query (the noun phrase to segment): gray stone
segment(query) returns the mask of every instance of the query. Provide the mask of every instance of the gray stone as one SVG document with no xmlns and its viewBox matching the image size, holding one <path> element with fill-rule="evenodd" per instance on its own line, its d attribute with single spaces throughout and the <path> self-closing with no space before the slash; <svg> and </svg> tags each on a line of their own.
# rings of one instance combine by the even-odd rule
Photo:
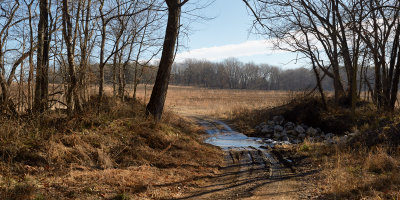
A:
<svg viewBox="0 0 400 200">
<path fill-rule="evenodd" d="M 287 136 L 287 133 L 285 129 L 280 133 L 281 135 L 282 136 Z"/>
<path fill-rule="evenodd" d="M 262 134 L 273 133 L 274 131 L 274 127 L 269 125 L 265 125 L 262 129 L 261 132 Z"/>
<path fill-rule="evenodd" d="M 282 139 L 282 141 L 290 141 L 288 137 L 287 136 L 283 136 Z"/>
<path fill-rule="evenodd" d="M 286 133 L 289 135 L 296 136 L 299 134 L 294 130 L 286 130 Z"/>
<path fill-rule="evenodd" d="M 292 122 L 288 122 L 284 125 L 285 129 L 289 130 L 293 130 L 295 126 L 296 125 Z"/>
<path fill-rule="evenodd" d="M 309 135 L 313 136 L 317 135 L 318 131 L 315 129 L 311 127 L 307 129 L 306 134 Z"/>
<path fill-rule="evenodd" d="M 275 122 L 270 120 L 268 120 L 267 123 L 269 125 L 275 125 Z"/>
<path fill-rule="evenodd" d="M 333 144 L 336 142 L 332 139 L 328 139 L 324 141 L 326 144 Z"/>
<path fill-rule="evenodd" d="M 275 116 L 274 115 L 273 120 L 275 123 L 275 124 L 280 125 L 282 125 L 284 121 L 284 117 L 282 116 Z"/>
<path fill-rule="evenodd" d="M 356 132 L 352 133 L 347 134 L 351 137 L 357 136 L 359 134 Z"/>
<path fill-rule="evenodd" d="M 297 144 L 301 143 L 301 140 L 295 139 L 291 141 L 291 143 L 296 144 Z"/>
<path fill-rule="evenodd" d="M 281 132 L 285 129 L 283 127 L 279 125 L 275 125 L 274 127 L 274 131 L 277 132 Z"/>
<path fill-rule="evenodd" d="M 305 131 L 303 127 L 299 125 L 295 127 L 295 131 L 300 134 L 303 134 Z"/>
<path fill-rule="evenodd" d="M 281 134 L 277 132 L 274 133 L 274 138 L 277 139 L 279 139 L 281 136 Z"/>
<path fill-rule="evenodd" d="M 258 125 L 262 127 L 268 124 L 265 122 L 263 122 Z"/>
<path fill-rule="evenodd" d="M 272 138 L 272 134 L 266 134 L 265 137 L 268 138 Z"/>
<path fill-rule="evenodd" d="M 268 139 L 263 141 L 266 143 L 272 143 L 274 141 L 270 139 Z"/>
<path fill-rule="evenodd" d="M 303 133 L 302 133 L 297 136 L 302 139 L 303 139 L 307 136 Z"/>
<path fill-rule="evenodd" d="M 339 138 L 339 143 L 344 144 L 346 144 L 349 138 L 349 136 L 345 135 Z"/>
<path fill-rule="evenodd" d="M 318 142 L 322 142 L 323 140 L 324 139 L 319 136 L 315 136 L 314 139 L 314 141 Z"/>
<path fill-rule="evenodd" d="M 327 133 L 324 137 L 326 140 L 331 139 L 335 136 L 331 133 Z"/>
</svg>

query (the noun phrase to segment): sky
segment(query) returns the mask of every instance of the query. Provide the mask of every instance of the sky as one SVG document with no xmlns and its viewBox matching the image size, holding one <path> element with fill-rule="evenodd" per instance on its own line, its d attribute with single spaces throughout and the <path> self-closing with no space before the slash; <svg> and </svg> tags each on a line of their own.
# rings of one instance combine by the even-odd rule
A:
<svg viewBox="0 0 400 200">
<path fill-rule="evenodd" d="M 221 61 L 230 57 L 234 57 L 243 62 L 251 62 L 259 64 L 267 64 L 283 68 L 284 69 L 300 67 L 308 65 L 303 61 L 297 62 L 294 61 L 297 55 L 293 53 L 289 53 L 274 49 L 271 41 L 267 40 L 263 37 L 249 32 L 253 21 L 252 16 L 248 13 L 245 5 L 242 0 L 216 0 L 211 5 L 196 12 L 197 14 L 214 19 L 208 20 L 199 20 L 193 21 L 187 20 L 183 14 L 182 23 L 190 23 L 188 36 L 184 42 L 184 47 L 180 47 L 175 62 L 181 62 L 188 58 L 203 59 L 214 61 Z"/>
</svg>

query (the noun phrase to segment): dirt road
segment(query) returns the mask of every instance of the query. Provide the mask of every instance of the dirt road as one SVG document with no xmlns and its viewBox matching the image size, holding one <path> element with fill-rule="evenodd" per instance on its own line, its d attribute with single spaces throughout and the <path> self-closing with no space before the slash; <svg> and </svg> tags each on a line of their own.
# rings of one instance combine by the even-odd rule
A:
<svg viewBox="0 0 400 200">
<path fill-rule="evenodd" d="M 206 120 L 202 119 L 198 121 L 200 125 L 204 127 L 209 136 L 205 142 L 218 146 L 224 151 L 225 157 L 225 164 L 215 176 L 203 178 L 197 181 L 195 189 L 181 199 L 311 199 L 313 195 L 310 193 L 311 187 L 299 180 L 314 173 L 312 172 L 300 172 L 291 164 L 291 160 L 286 159 L 277 152 L 272 153 L 271 148 L 267 147 L 272 145 L 267 143 L 261 138 L 248 137 L 241 133 L 233 131 L 226 123 L 215 120 Z"/>
</svg>

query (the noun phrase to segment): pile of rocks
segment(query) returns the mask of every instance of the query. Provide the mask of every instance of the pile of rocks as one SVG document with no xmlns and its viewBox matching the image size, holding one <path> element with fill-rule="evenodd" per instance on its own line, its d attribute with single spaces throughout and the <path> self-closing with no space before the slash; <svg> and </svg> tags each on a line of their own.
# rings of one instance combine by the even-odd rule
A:
<svg viewBox="0 0 400 200">
<path fill-rule="evenodd" d="M 275 116 L 271 119 L 256 126 L 255 129 L 256 133 L 265 137 L 266 138 L 271 139 L 277 141 L 287 142 L 295 144 L 302 143 L 306 138 L 310 141 L 319 142 L 323 142 L 331 144 L 335 143 L 334 139 L 335 135 L 331 133 L 325 133 L 319 128 L 315 128 L 302 124 L 296 124 L 292 122 L 286 122 L 283 116 Z"/>
</svg>

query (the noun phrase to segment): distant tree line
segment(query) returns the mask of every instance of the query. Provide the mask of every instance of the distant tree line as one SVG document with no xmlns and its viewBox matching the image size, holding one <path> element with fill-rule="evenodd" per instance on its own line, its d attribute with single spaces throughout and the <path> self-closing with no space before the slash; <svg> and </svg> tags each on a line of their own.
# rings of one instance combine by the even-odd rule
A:
<svg viewBox="0 0 400 200">
<path fill-rule="evenodd" d="M 181 63 L 175 64 L 172 73 L 172 83 L 177 85 L 196 86 L 212 88 L 229 89 L 246 89 L 269 90 L 311 90 L 316 89 L 317 82 L 315 78 L 315 74 L 312 67 L 302 67 L 291 69 L 284 69 L 280 67 L 273 66 L 266 64 L 244 63 L 234 58 L 229 58 L 221 62 L 212 62 L 205 60 L 201 60 L 189 59 Z M 334 91 L 334 85 L 330 78 L 324 76 L 321 81 L 321 85 L 324 90 L 330 91 Z M 358 76 L 358 93 L 368 90 L 363 76 L 360 80 Z M 373 77 L 372 70 L 369 71 L 366 77 L 371 82 Z M 340 73 L 342 77 L 345 77 L 345 71 L 344 67 L 340 67 Z"/>
<path fill-rule="evenodd" d="M 248 89 L 271 90 L 299 90 L 308 89 L 315 86 L 315 79 L 312 72 L 308 69 L 304 68 L 290 69 L 286 70 L 265 64 L 243 63 L 234 58 L 230 58 L 220 62 L 212 62 L 204 60 L 197 60 L 191 59 L 175 65 L 172 72 L 172 83 L 178 85 L 197 86 L 213 88 L 228 89 Z"/>
</svg>

